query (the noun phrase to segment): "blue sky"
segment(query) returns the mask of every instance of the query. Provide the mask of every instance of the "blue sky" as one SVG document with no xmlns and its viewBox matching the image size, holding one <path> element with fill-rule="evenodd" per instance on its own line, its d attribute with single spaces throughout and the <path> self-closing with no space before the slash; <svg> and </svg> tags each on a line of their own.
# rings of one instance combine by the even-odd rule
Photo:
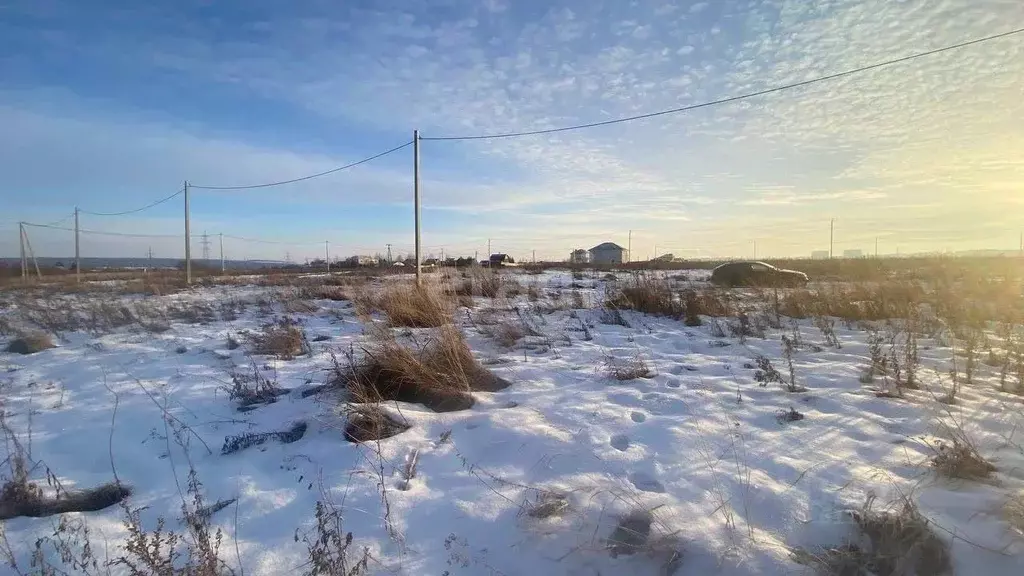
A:
<svg viewBox="0 0 1024 576">
<path fill-rule="evenodd" d="M 63 219 L 76 205 L 97 212 L 127 210 L 175 192 L 186 179 L 195 184 L 233 185 L 291 178 L 358 160 L 409 140 L 414 127 L 427 136 L 504 132 L 602 120 L 710 100 L 816 76 L 1024 26 L 1024 6 L 1017 0 L 753 0 L 709 2 L 448 0 L 431 2 L 138 1 L 7 1 L 0 9 L 0 254 L 17 254 L 16 220 L 45 223 Z M 637 257 L 668 251 L 681 255 L 749 256 L 756 240 L 759 255 L 804 255 L 827 246 L 829 218 L 836 218 L 837 249 L 872 249 L 877 236 L 883 252 L 1016 246 L 1024 214 L 1024 37 L 1018 36 L 785 93 L 688 113 L 582 131 L 494 141 L 422 143 L 424 243 L 428 252 L 458 254 L 493 248 L 522 256 L 564 258 L 570 249 L 610 240 L 626 245 L 630 229 Z M 301 184 L 249 191 L 193 191 L 193 231 L 275 240 L 281 245 L 226 241 L 228 257 L 316 257 L 327 239 L 340 254 L 412 248 L 411 148 L 372 163 Z M 180 234 L 182 205 L 177 199 L 150 211 L 124 218 L 83 216 L 82 229 L 147 234 Z M 130 239 L 84 234 L 83 253 L 97 255 L 182 254 L 180 240 Z M 33 245 L 40 254 L 63 256 L 73 251 L 68 232 L 31 228 Z"/>
</svg>

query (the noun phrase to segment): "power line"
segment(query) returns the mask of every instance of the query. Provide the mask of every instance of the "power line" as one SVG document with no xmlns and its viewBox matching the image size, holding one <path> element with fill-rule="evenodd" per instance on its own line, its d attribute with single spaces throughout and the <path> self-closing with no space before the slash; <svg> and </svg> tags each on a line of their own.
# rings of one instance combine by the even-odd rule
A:
<svg viewBox="0 0 1024 576">
<path fill-rule="evenodd" d="M 443 141 L 474 140 L 508 138 L 555 133 L 616 124 L 689 111 L 743 100 L 836 79 L 944 52 L 958 49 L 1022 33 L 1024 28 L 1019 28 L 1010 31 L 939 48 L 827 75 L 744 94 L 701 103 L 644 114 L 602 121 L 556 128 L 527 131 L 466 136 L 430 137 L 421 137 L 420 140 Z"/>
<path fill-rule="evenodd" d="M 275 241 L 243 237 L 226 234 L 222 235 L 225 238 L 248 242 L 276 245 L 293 246 L 309 245 L 318 244 L 316 245 L 322 244 L 322 241 L 308 242 L 303 241 L 299 242 Z"/>
<path fill-rule="evenodd" d="M 413 144 L 411 140 L 405 143 L 380 153 L 349 164 L 318 173 L 293 179 L 252 185 L 226 186 L 208 186 L 190 185 L 188 186 L 195 189 L 212 190 L 234 190 L 253 189 L 270 187 L 299 182 L 316 178 L 357 166 L 398 151 Z"/>
<path fill-rule="evenodd" d="M 140 238 L 180 238 L 180 235 L 141 234 L 97 231 L 80 229 L 78 232 L 81 234 L 86 234 L 110 236 Z M 30 227 L 50 229 L 70 232 L 74 232 L 73 228 L 63 227 L 25 222 L 23 224 Z"/>
<path fill-rule="evenodd" d="M 176 197 L 184 192 L 184 187 L 173 194 L 137 209 L 130 210 L 119 212 L 104 213 L 102 212 L 95 212 L 79 209 L 79 212 L 95 216 L 119 216 L 137 213 L 149 209 L 166 202 Z"/>
</svg>

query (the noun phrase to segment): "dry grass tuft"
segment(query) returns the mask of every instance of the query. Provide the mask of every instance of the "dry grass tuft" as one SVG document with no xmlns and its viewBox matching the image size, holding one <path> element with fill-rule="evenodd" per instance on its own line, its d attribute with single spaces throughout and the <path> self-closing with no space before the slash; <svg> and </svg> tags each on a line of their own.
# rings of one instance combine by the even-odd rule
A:
<svg viewBox="0 0 1024 576">
<path fill-rule="evenodd" d="M 374 294 L 363 292 L 357 299 L 357 303 L 363 312 L 378 311 L 384 313 L 390 325 L 396 327 L 424 328 L 441 326 L 452 323 L 456 304 L 453 298 L 436 284 L 426 284 L 421 287 L 403 283 L 389 286 Z"/>
<path fill-rule="evenodd" d="M 347 441 L 355 443 L 380 440 L 395 436 L 407 430 L 411 427 L 408 423 L 399 421 L 376 405 L 365 405 L 356 407 L 348 412 L 348 420 L 344 434 Z"/>
<path fill-rule="evenodd" d="M 648 378 L 654 375 L 639 352 L 626 359 L 618 359 L 610 355 L 605 358 L 604 363 L 604 370 L 607 375 L 612 378 L 619 381 L 625 381 L 640 378 Z"/>
<path fill-rule="evenodd" d="M 360 364 L 350 358 L 350 368 L 338 371 L 339 378 L 349 391 L 351 400 L 358 403 L 378 402 L 384 400 L 418 403 L 438 412 L 467 409 L 473 405 L 472 391 L 496 391 L 506 387 L 510 384 L 487 371 L 474 358 L 461 332 L 455 326 L 444 326 L 423 345 L 414 350 L 399 343 L 390 332 L 379 332 L 373 345 L 364 349 L 364 358 Z"/>
<path fill-rule="evenodd" d="M 47 334 L 42 332 L 34 332 L 25 334 L 11 341 L 6 348 L 7 353 L 12 353 L 25 355 L 32 354 L 55 347 L 51 337 Z"/>
<path fill-rule="evenodd" d="M 973 480 L 986 478 L 997 469 L 981 456 L 976 447 L 968 441 L 956 437 L 947 443 L 938 443 L 934 449 L 935 455 L 932 459 L 932 465 L 939 473 L 950 478 Z"/>
<path fill-rule="evenodd" d="M 794 550 L 793 557 L 798 562 L 813 566 L 824 576 L 863 576 L 867 575 L 904 576 L 937 576 L 951 572 L 950 554 L 947 544 L 937 536 L 911 500 L 905 498 L 895 506 L 880 511 L 873 508 L 874 498 L 870 497 L 861 509 L 851 513 L 859 532 L 858 541 L 838 547 L 811 552 L 804 550 Z"/>
<path fill-rule="evenodd" d="M 1004 515 L 1010 525 L 1022 536 L 1024 536 L 1024 492 L 1022 492 L 1008 499 L 1004 508 Z"/>
<path fill-rule="evenodd" d="M 309 347 L 304 332 L 298 326 L 287 319 L 283 319 L 277 323 L 265 326 L 263 332 L 251 337 L 250 342 L 252 353 L 262 355 L 275 356 L 284 360 L 291 360 L 298 356 L 309 352 Z"/>
</svg>

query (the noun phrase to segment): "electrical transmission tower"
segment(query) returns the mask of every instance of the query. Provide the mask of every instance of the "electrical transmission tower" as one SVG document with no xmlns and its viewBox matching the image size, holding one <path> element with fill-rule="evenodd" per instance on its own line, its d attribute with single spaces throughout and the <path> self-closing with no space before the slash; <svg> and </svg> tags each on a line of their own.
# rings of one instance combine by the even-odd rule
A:
<svg viewBox="0 0 1024 576">
<path fill-rule="evenodd" d="M 209 239 L 208 234 L 204 231 L 201 242 L 203 258 L 205 260 L 210 260 L 210 243 Z"/>
</svg>

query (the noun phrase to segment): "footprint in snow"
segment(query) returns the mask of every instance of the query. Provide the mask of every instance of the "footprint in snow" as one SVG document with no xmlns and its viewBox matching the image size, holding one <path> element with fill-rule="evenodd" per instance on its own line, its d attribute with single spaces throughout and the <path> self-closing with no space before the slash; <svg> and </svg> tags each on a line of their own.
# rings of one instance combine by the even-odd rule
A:
<svg viewBox="0 0 1024 576">
<path fill-rule="evenodd" d="M 666 385 L 670 388 L 679 388 L 681 387 L 681 383 L 677 378 L 671 377 L 667 380 Z"/>
<path fill-rule="evenodd" d="M 648 474 L 643 472 L 636 472 L 629 475 L 629 481 L 638 489 L 642 491 L 656 493 L 664 493 L 666 488 L 657 480 Z"/>
<path fill-rule="evenodd" d="M 627 435 L 623 434 L 618 434 L 613 436 L 612 435 L 610 442 L 611 446 L 621 451 L 625 451 L 629 448 L 630 444 L 630 439 Z"/>
<path fill-rule="evenodd" d="M 640 412 L 633 411 L 630 416 L 633 422 L 640 423 L 644 422 L 647 418 L 646 415 Z"/>
</svg>

